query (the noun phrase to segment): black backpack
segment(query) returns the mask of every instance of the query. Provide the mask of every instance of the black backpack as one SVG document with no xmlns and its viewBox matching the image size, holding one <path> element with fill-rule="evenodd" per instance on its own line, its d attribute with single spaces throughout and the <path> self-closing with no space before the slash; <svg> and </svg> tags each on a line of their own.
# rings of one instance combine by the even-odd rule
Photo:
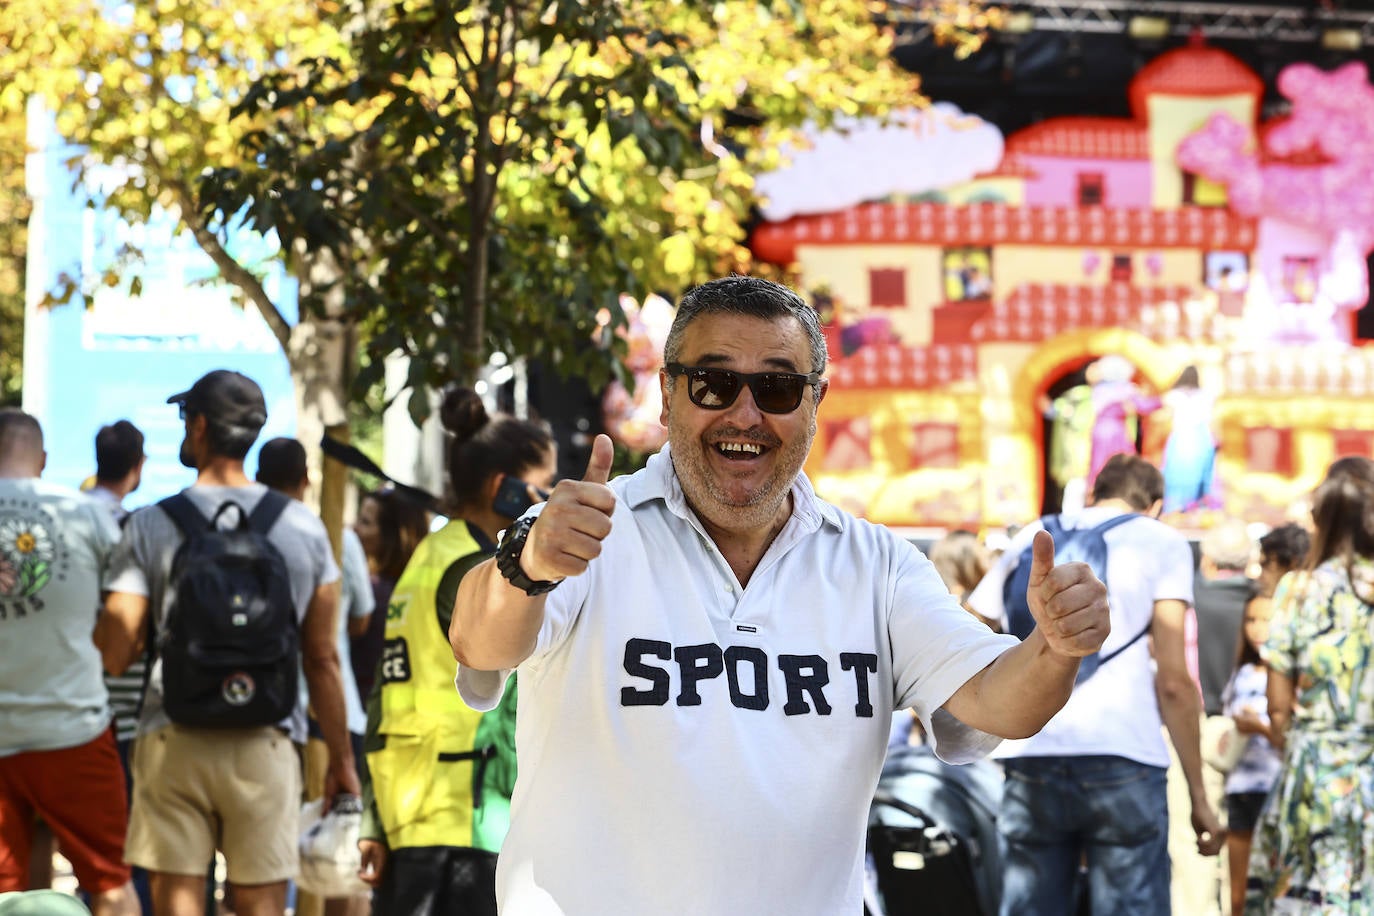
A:
<svg viewBox="0 0 1374 916">
<path fill-rule="evenodd" d="M 1137 513 L 1126 513 L 1109 518 L 1093 527 L 1068 529 L 1064 527 L 1060 515 L 1047 515 L 1041 519 L 1043 526 L 1052 536 L 1055 544 L 1055 563 L 1086 562 L 1097 578 L 1105 583 L 1108 550 L 1104 535 L 1113 528 L 1138 517 Z M 1008 573 L 1003 586 L 1003 600 L 1009 632 L 1024 640 L 1036 626 L 1028 605 L 1027 592 L 1032 561 L 1033 544 L 1027 544 L 1018 558 L 1016 566 Z M 1147 634 L 1149 630 L 1149 624 L 1126 643 L 1106 655 L 1096 653 L 1082 658 L 1076 683 L 1081 683 L 1093 675 L 1099 666 L 1115 657 Z"/>
<path fill-rule="evenodd" d="M 291 715 L 297 704 L 299 669 L 299 625 L 286 561 L 266 536 L 289 502 L 287 496 L 269 489 L 251 513 L 245 513 L 236 502 L 225 502 L 208 521 L 184 493 L 158 502 L 185 536 L 174 556 L 169 576 L 167 610 L 155 649 L 162 659 L 163 699 L 166 715 L 176 724 L 206 728 L 245 728 L 275 724 Z M 237 526 L 220 530 L 219 520 L 230 507 L 239 514 Z"/>
</svg>

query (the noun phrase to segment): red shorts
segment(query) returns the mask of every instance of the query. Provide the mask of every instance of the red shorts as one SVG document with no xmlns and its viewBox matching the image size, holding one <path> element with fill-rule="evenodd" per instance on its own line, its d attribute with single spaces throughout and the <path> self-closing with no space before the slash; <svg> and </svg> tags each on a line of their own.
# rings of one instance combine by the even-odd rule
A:
<svg viewBox="0 0 1374 916">
<path fill-rule="evenodd" d="M 92 894 L 119 888 L 130 880 L 130 868 L 122 862 L 128 809 L 123 773 L 112 730 L 107 730 L 90 743 L 66 749 L 25 752 L 0 758 L 0 893 L 27 889 L 30 851 L 35 815 L 41 815 L 57 838 L 63 855 L 70 861 L 81 888 Z"/>
</svg>

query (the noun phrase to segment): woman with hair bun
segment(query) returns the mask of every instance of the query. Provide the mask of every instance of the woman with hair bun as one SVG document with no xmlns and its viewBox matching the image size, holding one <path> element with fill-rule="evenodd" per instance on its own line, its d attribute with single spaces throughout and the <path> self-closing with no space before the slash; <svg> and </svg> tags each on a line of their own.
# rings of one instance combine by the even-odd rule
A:
<svg viewBox="0 0 1374 916">
<path fill-rule="evenodd" d="M 1267 703 L 1272 741 L 1284 751 L 1282 770 L 1256 827 L 1247 884 L 1245 913 L 1366 913 L 1374 894 L 1374 613 L 1374 460 L 1349 456 L 1334 463 L 1314 493 L 1312 547 L 1306 570 L 1286 574 L 1275 592 L 1270 634 L 1260 654 L 1269 668 Z"/>
<path fill-rule="evenodd" d="M 476 392 L 461 387 L 447 392 L 439 415 L 450 436 L 447 456 L 451 521 L 421 541 L 396 584 L 386 608 L 384 644 L 368 711 L 367 756 L 371 779 L 364 783 L 365 812 L 360 842 L 363 879 L 374 886 L 373 912 L 378 916 L 432 916 L 455 913 L 496 916 L 495 862 L 509 822 L 509 804 L 515 778 L 514 725 L 516 687 L 511 683 L 499 708 L 483 715 L 463 704 L 454 686 L 455 664 L 447 636 L 459 582 L 468 571 L 495 552 L 498 535 L 551 485 L 556 465 L 555 443 L 544 425 L 501 414 L 490 415 Z"/>
</svg>

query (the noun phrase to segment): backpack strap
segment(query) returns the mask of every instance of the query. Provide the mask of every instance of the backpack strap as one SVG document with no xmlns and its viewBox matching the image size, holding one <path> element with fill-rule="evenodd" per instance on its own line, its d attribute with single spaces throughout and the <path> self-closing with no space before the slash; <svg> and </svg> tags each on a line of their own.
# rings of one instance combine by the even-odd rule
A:
<svg viewBox="0 0 1374 916">
<path fill-rule="evenodd" d="M 157 504 L 173 521 L 185 537 L 205 531 L 210 523 L 185 493 L 181 492 L 160 500 Z"/>
<path fill-rule="evenodd" d="M 1102 535 L 1121 524 L 1132 520 L 1140 516 L 1140 513 L 1129 512 L 1114 516 L 1098 524 L 1091 529 L 1094 533 Z"/>
<path fill-rule="evenodd" d="M 1151 620 L 1144 628 L 1123 645 L 1109 653 L 1105 654 L 1099 654 L 1098 665 L 1104 664 L 1123 652 L 1149 633 L 1153 622 L 1153 614 Z"/>
<path fill-rule="evenodd" d="M 269 488 L 249 515 L 247 520 L 250 527 L 255 531 L 264 536 L 268 534 L 291 500 L 290 498 L 278 491 Z"/>
<path fill-rule="evenodd" d="M 1064 528 L 1061 515 L 1044 515 L 1041 520 L 1043 528 L 1050 534 L 1057 544 L 1061 542 L 1066 529 Z"/>
<path fill-rule="evenodd" d="M 1102 536 L 1113 528 L 1139 517 L 1140 513 L 1128 512 L 1107 519 L 1091 528 L 1090 533 L 1095 535 Z M 1097 665 L 1101 666 L 1123 652 L 1149 633 L 1153 620 L 1153 614 L 1151 619 L 1142 630 L 1137 633 L 1128 641 L 1111 652 L 1104 654 L 1098 653 Z"/>
<path fill-rule="evenodd" d="M 157 504 L 171 519 L 185 538 L 189 538 L 194 534 L 205 531 L 211 523 L 183 491 L 160 500 Z M 145 641 L 143 689 L 139 704 L 138 714 L 141 718 L 143 700 L 147 694 L 154 662 L 158 655 L 157 648 L 158 625 L 156 620 L 161 609 L 149 607 L 147 618 Z"/>
</svg>

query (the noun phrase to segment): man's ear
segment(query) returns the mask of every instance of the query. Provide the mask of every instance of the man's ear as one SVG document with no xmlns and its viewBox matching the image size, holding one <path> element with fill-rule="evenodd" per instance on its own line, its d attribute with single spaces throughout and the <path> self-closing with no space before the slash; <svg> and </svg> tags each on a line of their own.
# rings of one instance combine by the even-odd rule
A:
<svg viewBox="0 0 1374 916">
<path fill-rule="evenodd" d="M 1158 499 L 1154 501 L 1145 514 L 1153 518 L 1159 519 L 1162 511 L 1162 499 Z"/>
<path fill-rule="evenodd" d="M 661 393 L 661 411 L 659 420 L 660 424 L 666 427 L 669 422 L 669 408 L 671 388 L 671 379 L 666 370 L 661 368 L 658 374 L 658 381 L 660 385 Z"/>
<path fill-rule="evenodd" d="M 828 378 L 822 378 L 816 390 L 816 402 L 818 406 L 824 398 L 828 390 L 830 382 Z"/>
<path fill-rule="evenodd" d="M 39 466 L 39 476 L 42 472 L 46 467 L 48 455 L 46 450 L 42 450 Z"/>
</svg>

